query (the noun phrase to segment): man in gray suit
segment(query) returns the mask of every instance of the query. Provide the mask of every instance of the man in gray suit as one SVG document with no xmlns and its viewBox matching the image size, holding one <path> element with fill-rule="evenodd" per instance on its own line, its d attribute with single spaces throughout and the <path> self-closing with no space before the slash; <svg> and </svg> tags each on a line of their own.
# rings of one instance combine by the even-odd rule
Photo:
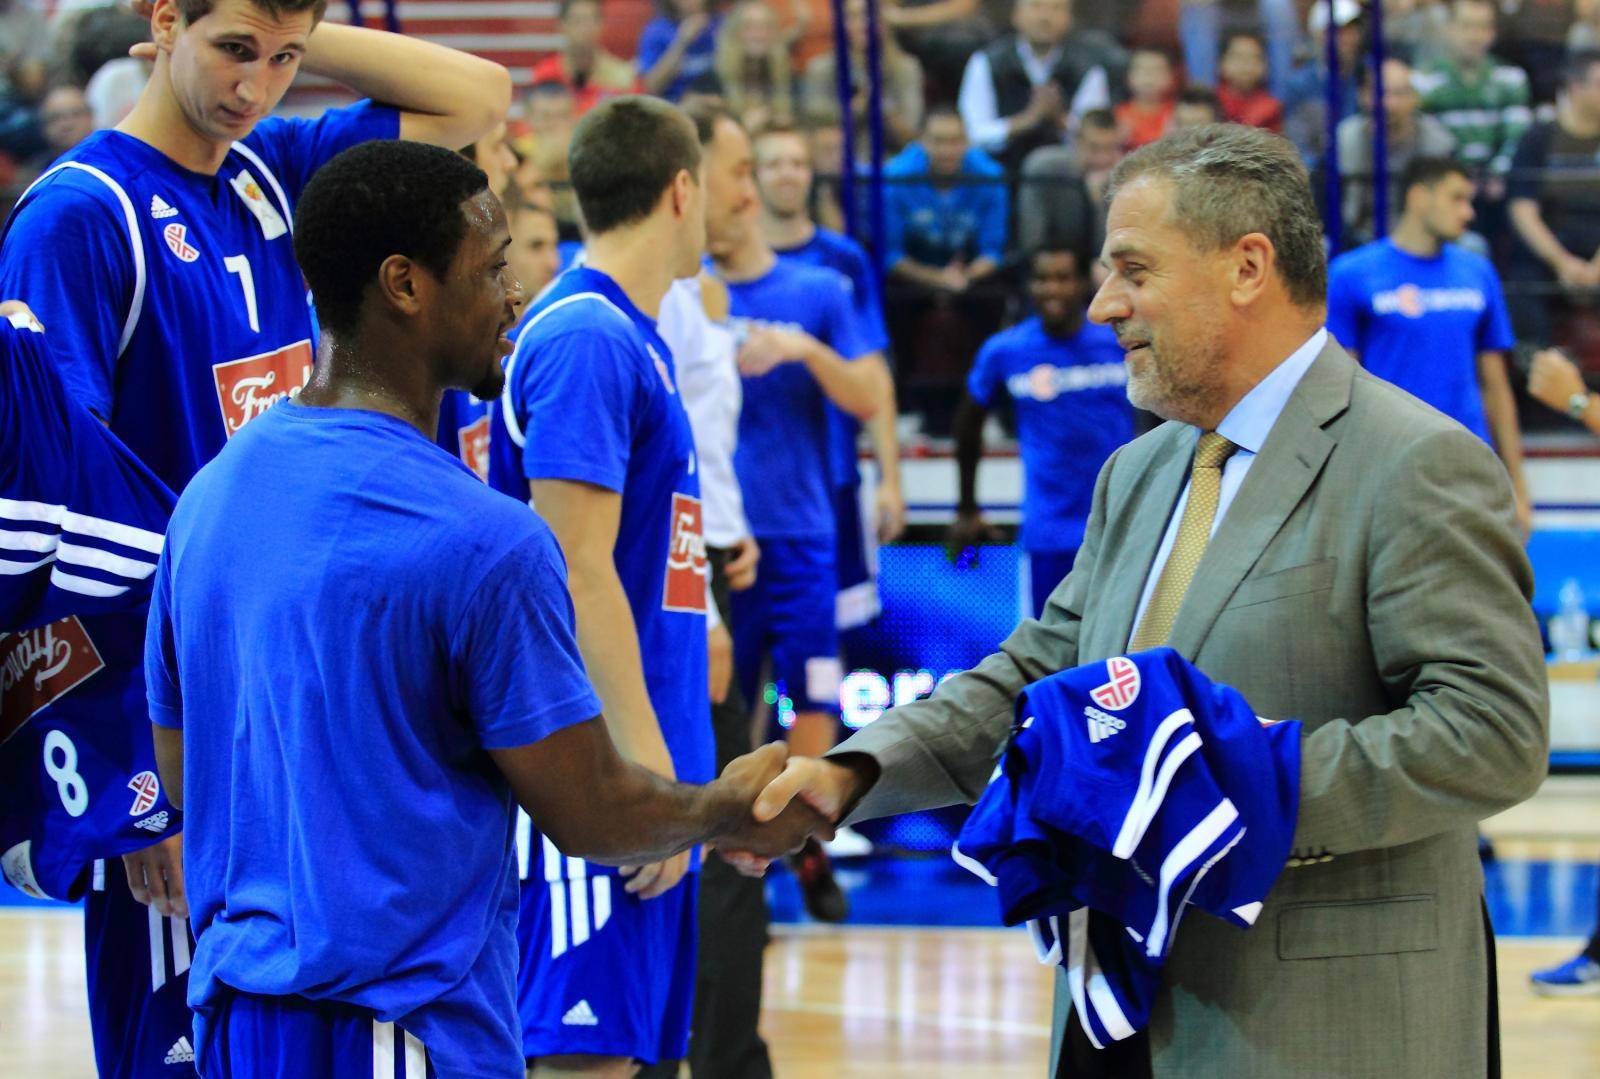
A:
<svg viewBox="0 0 1600 1079">
<path fill-rule="evenodd" d="M 1517 536 L 1510 481 L 1491 449 L 1464 428 L 1359 368 L 1324 331 L 1325 257 L 1305 172 L 1289 143 L 1259 130 L 1214 124 L 1167 137 L 1129 156 L 1113 174 L 1104 258 L 1110 272 L 1089 313 L 1115 329 L 1126 351 L 1131 401 L 1171 421 L 1118 451 L 1101 471 L 1079 560 L 1037 621 L 1025 621 L 994 654 L 923 701 L 893 710 L 819 760 L 793 760 L 762 796 L 758 817 L 802 796 L 831 820 L 854 820 L 976 800 L 1008 733 L 1017 691 L 1050 672 L 1165 643 L 1244 694 L 1260 715 L 1304 722 L 1301 800 L 1293 855 L 1251 932 L 1193 913 L 1174 945 L 1145 1045 L 1090 1050 L 1058 984 L 1052 1067 L 1061 1075 L 1286 1077 L 1482 1076 L 1498 1072 L 1491 961 L 1474 824 L 1532 794 L 1547 769 L 1547 696 L 1539 632 L 1529 607 L 1532 576 Z M 749 872 L 760 860 L 732 855 Z"/>
</svg>

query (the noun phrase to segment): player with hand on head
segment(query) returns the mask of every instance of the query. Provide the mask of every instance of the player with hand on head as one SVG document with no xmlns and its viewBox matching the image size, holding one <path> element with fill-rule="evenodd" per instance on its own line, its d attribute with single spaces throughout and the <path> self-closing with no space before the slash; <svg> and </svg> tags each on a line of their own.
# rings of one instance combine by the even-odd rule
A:
<svg viewBox="0 0 1600 1079">
<path fill-rule="evenodd" d="M 561 552 L 549 528 L 526 508 L 489 490 L 431 440 L 445 387 L 497 391 L 520 287 L 506 267 L 507 222 L 481 171 L 447 150 L 378 141 L 339 154 L 305 190 L 295 244 L 324 327 L 316 368 L 304 392 L 273 407 L 196 476 L 179 500 L 156 578 L 145 661 L 157 755 L 168 791 L 185 809 L 189 895 L 199 942 L 194 957 L 195 1049 L 205 1075 L 364 1075 L 378 1056 L 405 1061 L 410 1075 L 521 1077 L 524 1067 L 516 1005 L 514 798 L 564 853 L 611 862 L 659 859 L 719 837 L 781 851 L 807 821 L 764 839 L 750 829 L 749 802 L 782 765 L 782 747 L 764 747 L 706 786 L 679 785 L 622 759 L 579 659 Z M 417 864 L 448 851 L 451 871 L 417 874 Z"/>
</svg>

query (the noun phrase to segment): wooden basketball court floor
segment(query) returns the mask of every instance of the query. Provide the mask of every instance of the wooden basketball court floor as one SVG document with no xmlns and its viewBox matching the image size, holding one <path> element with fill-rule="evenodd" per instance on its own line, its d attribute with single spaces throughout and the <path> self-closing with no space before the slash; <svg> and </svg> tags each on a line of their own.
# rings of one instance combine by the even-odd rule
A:
<svg viewBox="0 0 1600 1079">
<path fill-rule="evenodd" d="M 1008 930 L 901 927 L 825 927 L 777 926 L 767 958 L 763 1028 L 782 1079 L 828 1079 L 859 1076 L 882 1079 L 1040 1079 L 1048 1049 L 1051 973 L 1037 964 L 1024 934 Z M 76 910 L 0 909 L 0 1075 L 44 1079 L 89 1079 L 93 1076 L 84 987 L 81 916 Z M 1501 936 L 1499 946 L 1504 1074 L 1510 1079 L 1592 1079 L 1600 1075 L 1600 997 L 1564 1000 L 1539 999 L 1527 988 L 1529 972 L 1574 954 L 1578 938 Z M 1582 863 L 1600 861 L 1600 779 L 1553 780 L 1533 802 L 1485 824 L 1503 859 Z"/>
</svg>

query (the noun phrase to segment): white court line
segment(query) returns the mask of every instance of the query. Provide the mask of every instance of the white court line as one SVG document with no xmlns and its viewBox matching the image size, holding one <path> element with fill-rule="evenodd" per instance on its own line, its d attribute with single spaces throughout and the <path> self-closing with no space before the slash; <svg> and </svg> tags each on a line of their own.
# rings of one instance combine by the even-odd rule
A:
<svg viewBox="0 0 1600 1079">
<path fill-rule="evenodd" d="M 805 1000 L 777 1000 L 770 993 L 763 996 L 763 1011 L 819 1014 L 854 1019 L 876 1019 L 948 1029 L 958 1029 L 1048 1038 L 1052 1029 L 1046 1025 L 969 1016 L 900 1011 L 896 1009 L 858 1005 L 852 1006 Z"/>
</svg>

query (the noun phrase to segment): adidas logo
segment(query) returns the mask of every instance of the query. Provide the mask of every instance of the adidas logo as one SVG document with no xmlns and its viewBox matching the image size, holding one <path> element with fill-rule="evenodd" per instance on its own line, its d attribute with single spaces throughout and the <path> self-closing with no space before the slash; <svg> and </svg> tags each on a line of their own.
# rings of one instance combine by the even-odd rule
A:
<svg viewBox="0 0 1600 1079">
<path fill-rule="evenodd" d="M 1126 728 L 1126 724 L 1123 720 L 1092 707 L 1086 707 L 1085 712 L 1087 728 L 1091 743 L 1098 743 L 1119 733 Z"/>
<path fill-rule="evenodd" d="M 195 1054 L 189 1039 L 185 1036 L 179 1039 L 169 1050 L 164 1059 L 165 1064 L 195 1063 Z"/>
<path fill-rule="evenodd" d="M 160 195 L 156 194 L 152 196 L 150 207 L 151 216 L 155 219 L 159 220 L 177 216 L 179 211 L 167 203 Z"/>
<path fill-rule="evenodd" d="M 567 1011 L 562 1020 L 562 1025 L 593 1026 L 598 1025 L 598 1019 L 586 1000 L 581 1000 Z"/>
<path fill-rule="evenodd" d="M 159 811 L 134 823 L 134 827 L 158 834 L 166 830 L 170 820 L 168 811 Z"/>
</svg>

